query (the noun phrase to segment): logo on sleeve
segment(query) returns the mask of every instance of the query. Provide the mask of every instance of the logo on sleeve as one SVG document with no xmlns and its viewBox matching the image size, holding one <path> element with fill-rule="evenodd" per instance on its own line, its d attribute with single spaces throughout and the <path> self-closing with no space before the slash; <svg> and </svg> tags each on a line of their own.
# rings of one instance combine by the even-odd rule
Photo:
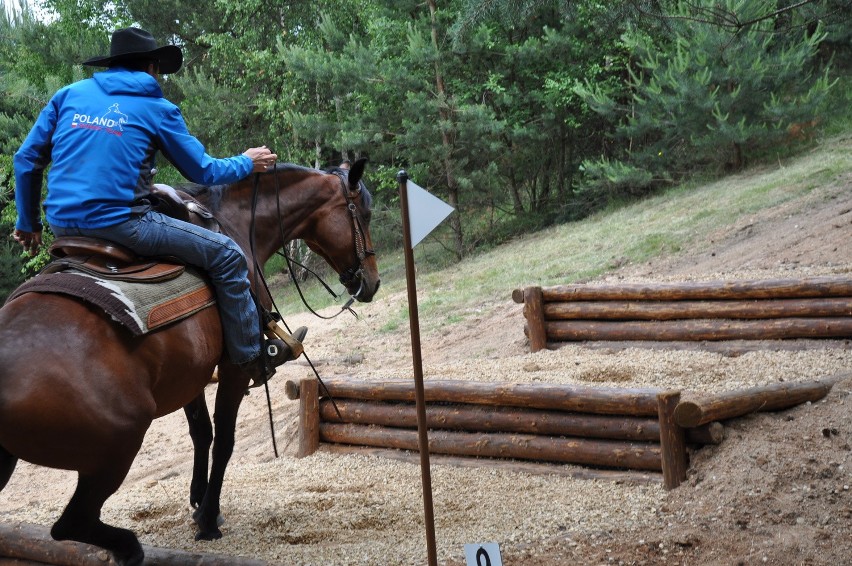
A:
<svg viewBox="0 0 852 566">
<path fill-rule="evenodd" d="M 74 113 L 72 120 L 71 128 L 79 128 L 106 132 L 114 135 L 121 136 L 123 132 L 123 125 L 129 122 L 129 117 L 119 110 L 119 103 L 113 103 L 102 116 L 93 116 L 85 114 Z"/>
</svg>

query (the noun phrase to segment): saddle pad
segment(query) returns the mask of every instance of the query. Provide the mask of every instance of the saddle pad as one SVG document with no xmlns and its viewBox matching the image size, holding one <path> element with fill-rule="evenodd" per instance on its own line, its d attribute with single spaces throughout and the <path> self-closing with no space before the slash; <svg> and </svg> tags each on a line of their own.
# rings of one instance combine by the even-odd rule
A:
<svg viewBox="0 0 852 566">
<path fill-rule="evenodd" d="M 57 293 L 72 296 L 102 308 L 111 318 L 125 327 L 135 336 L 140 336 L 165 325 L 183 319 L 216 303 L 212 288 L 196 269 L 187 267 L 184 273 L 173 279 L 160 283 L 142 283 L 108 280 L 73 269 L 55 273 L 42 273 L 24 283 L 9 296 L 7 302 L 26 293 Z"/>
</svg>

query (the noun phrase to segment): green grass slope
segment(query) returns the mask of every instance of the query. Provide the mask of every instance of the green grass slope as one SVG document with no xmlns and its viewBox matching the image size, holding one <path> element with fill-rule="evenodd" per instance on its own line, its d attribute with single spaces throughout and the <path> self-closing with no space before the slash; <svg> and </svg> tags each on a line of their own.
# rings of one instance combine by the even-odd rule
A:
<svg viewBox="0 0 852 566">
<path fill-rule="evenodd" d="M 637 263 L 686 250 L 693 252 L 708 248 L 710 233 L 735 224 L 743 217 L 805 197 L 827 185 L 843 173 L 852 170 L 852 135 L 846 134 L 825 141 L 802 155 L 771 165 L 765 165 L 708 183 L 681 186 L 645 200 L 596 214 L 584 220 L 554 227 L 516 240 L 446 268 L 431 269 L 429 258 L 436 253 L 428 239 L 415 248 L 415 257 L 421 324 L 427 327 L 460 321 L 482 304 L 509 300 L 512 289 L 533 285 L 545 286 L 592 280 L 626 264 Z M 380 304 L 385 297 L 405 292 L 406 285 L 403 256 L 400 252 L 381 254 L 381 243 L 377 243 L 383 283 L 375 302 Z M 286 287 L 275 290 L 283 313 L 297 313 L 305 310 L 293 288 Z M 312 284 L 306 292 L 313 307 L 322 308 L 334 303 L 322 289 Z M 407 318 L 407 309 L 397 306 L 399 312 L 390 316 L 389 327 L 395 327 Z M 370 309 L 382 308 L 374 304 Z"/>
</svg>

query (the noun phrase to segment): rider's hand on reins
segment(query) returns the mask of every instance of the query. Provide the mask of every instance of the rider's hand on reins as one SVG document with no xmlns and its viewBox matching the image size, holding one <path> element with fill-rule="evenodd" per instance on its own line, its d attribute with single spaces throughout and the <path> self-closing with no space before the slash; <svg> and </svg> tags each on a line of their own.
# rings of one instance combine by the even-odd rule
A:
<svg viewBox="0 0 852 566">
<path fill-rule="evenodd" d="M 16 229 L 13 233 L 14 240 L 21 244 L 27 254 L 30 256 L 36 255 L 42 244 L 42 232 L 29 232 Z"/>
<path fill-rule="evenodd" d="M 242 153 L 252 160 L 254 167 L 253 172 L 257 173 L 264 172 L 276 163 L 277 155 L 273 153 L 265 146 L 250 148 Z"/>
</svg>

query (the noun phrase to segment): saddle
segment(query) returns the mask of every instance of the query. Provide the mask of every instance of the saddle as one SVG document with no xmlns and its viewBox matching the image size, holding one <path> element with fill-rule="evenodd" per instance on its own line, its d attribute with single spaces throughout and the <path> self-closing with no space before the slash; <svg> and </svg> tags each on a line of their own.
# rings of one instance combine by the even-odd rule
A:
<svg viewBox="0 0 852 566">
<path fill-rule="evenodd" d="M 54 259 L 43 271 L 43 273 L 55 273 L 69 269 L 75 269 L 91 275 L 110 280 L 153 283 L 167 281 L 176 278 L 184 272 L 185 266 L 176 260 L 157 260 L 149 258 L 141 258 L 125 247 L 111 241 L 88 237 L 60 237 L 55 240 L 48 250 Z"/>
<path fill-rule="evenodd" d="M 200 226 L 217 233 L 221 232 L 221 227 L 211 211 L 205 207 L 189 194 L 164 184 L 153 184 L 151 192 L 154 202 L 155 210 L 169 216 Z"/>
<path fill-rule="evenodd" d="M 140 257 L 128 248 L 111 241 L 88 237 L 59 237 L 50 245 L 49 252 L 54 259 L 36 276 L 19 287 L 7 298 L 7 302 L 25 293 L 57 293 L 74 297 L 99 307 L 135 335 L 140 335 L 181 319 L 215 304 L 215 296 L 205 274 L 173 257 Z M 197 202 L 186 203 L 179 192 L 165 185 L 156 185 L 152 199 L 156 210 L 174 217 L 218 230 L 218 224 L 212 214 Z"/>
</svg>

